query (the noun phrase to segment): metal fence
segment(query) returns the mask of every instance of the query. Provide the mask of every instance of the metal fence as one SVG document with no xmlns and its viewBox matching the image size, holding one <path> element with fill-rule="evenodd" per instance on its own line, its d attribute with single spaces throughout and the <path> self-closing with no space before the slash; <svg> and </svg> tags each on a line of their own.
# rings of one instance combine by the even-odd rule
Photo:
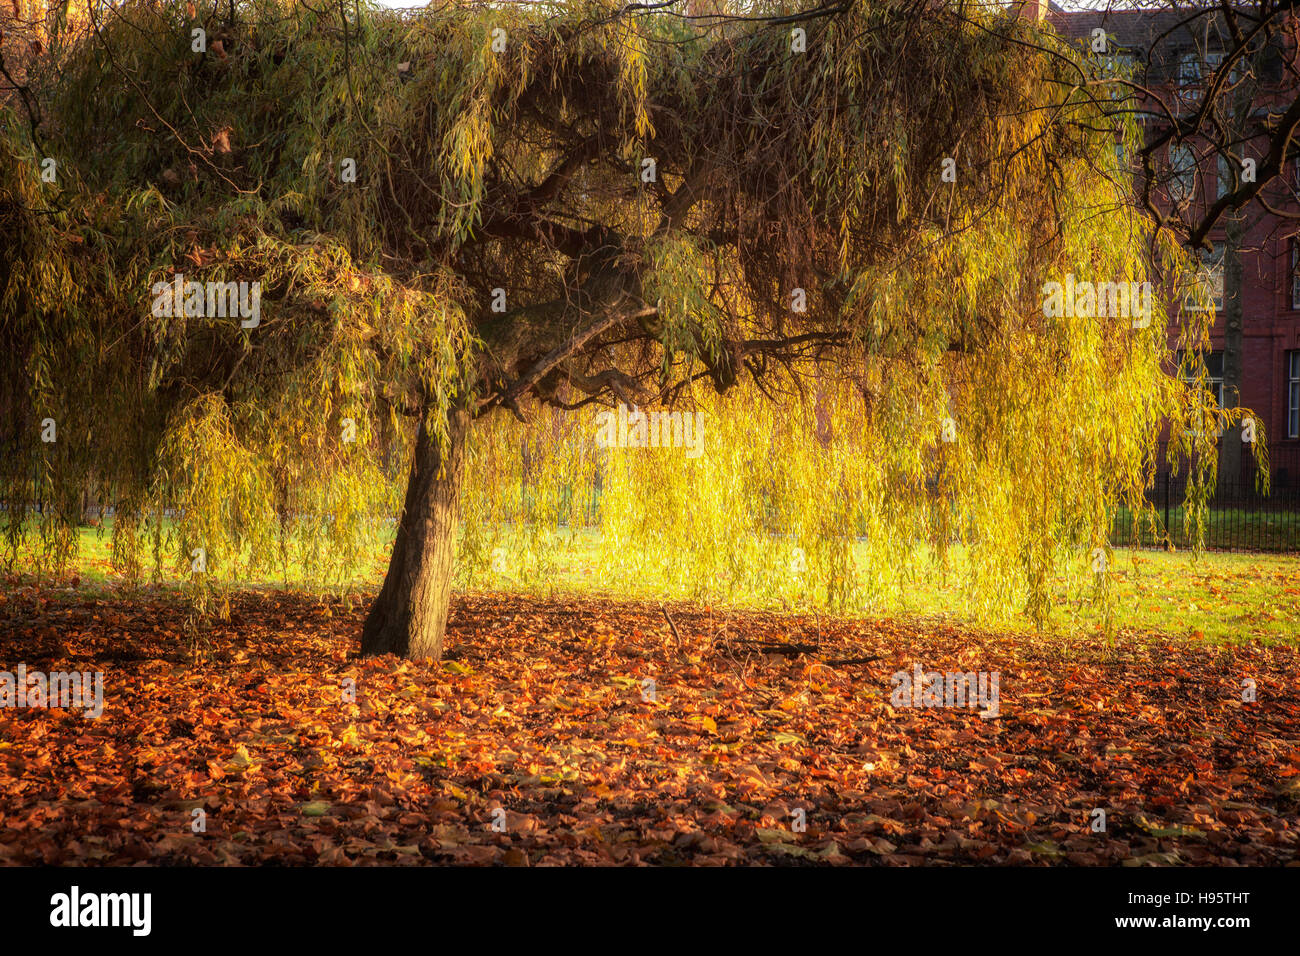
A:
<svg viewBox="0 0 1300 956">
<path fill-rule="evenodd" d="M 1259 551 L 1300 551 L 1300 447 L 1287 445 L 1271 449 L 1269 468 L 1270 486 L 1267 492 L 1260 490 L 1258 465 L 1248 448 L 1243 450 L 1240 472 L 1221 475 L 1209 501 L 1203 524 L 1203 545 L 1209 549 Z M 1159 467 L 1147 497 L 1157 513 L 1154 528 L 1145 518 L 1135 530 L 1132 515 L 1123 509 L 1114 515 L 1110 540 L 1117 545 L 1184 548 L 1192 547 L 1197 531 L 1184 503 L 1193 462 L 1181 461 L 1176 475 L 1171 472 L 1163 444 L 1159 452 Z"/>
</svg>

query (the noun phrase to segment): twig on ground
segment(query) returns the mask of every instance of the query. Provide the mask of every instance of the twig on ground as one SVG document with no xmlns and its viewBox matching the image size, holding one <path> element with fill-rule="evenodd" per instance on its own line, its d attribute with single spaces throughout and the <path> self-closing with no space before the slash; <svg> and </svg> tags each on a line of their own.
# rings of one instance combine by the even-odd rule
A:
<svg viewBox="0 0 1300 956">
<path fill-rule="evenodd" d="M 752 645 L 761 653 L 791 656 L 813 653 L 821 649 L 819 645 L 813 644 L 798 644 L 748 639 L 736 639 L 736 643 Z"/>
<path fill-rule="evenodd" d="M 675 639 L 678 650 L 680 651 L 682 647 L 682 640 L 680 634 L 676 625 L 665 606 L 661 601 L 660 608 L 671 629 L 673 635 Z"/>
</svg>

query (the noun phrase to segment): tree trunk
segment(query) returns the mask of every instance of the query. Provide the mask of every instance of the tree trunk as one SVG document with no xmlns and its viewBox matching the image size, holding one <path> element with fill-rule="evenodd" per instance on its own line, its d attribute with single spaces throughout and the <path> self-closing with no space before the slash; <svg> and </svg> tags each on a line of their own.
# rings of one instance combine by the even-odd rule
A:
<svg viewBox="0 0 1300 956">
<path fill-rule="evenodd" d="M 1224 291 L 1223 302 L 1224 344 L 1222 365 L 1224 408 L 1235 408 L 1240 406 L 1240 390 L 1243 378 L 1244 322 L 1242 292 L 1243 268 L 1242 257 L 1244 218 L 1239 212 L 1225 216 L 1225 240 L 1223 249 Z M 1220 441 L 1218 472 L 1219 495 L 1229 498 L 1239 492 L 1242 455 L 1241 429 L 1239 425 L 1225 429 Z"/>
<path fill-rule="evenodd" d="M 1241 403 L 1244 355 L 1243 249 L 1248 230 L 1247 214 L 1244 209 L 1229 211 L 1224 217 L 1225 237 L 1223 253 L 1224 283 L 1224 308 L 1221 318 L 1224 323 L 1223 376 L 1224 406 L 1237 409 Z M 1245 142 L 1248 138 L 1246 130 L 1257 91 L 1255 79 L 1263 74 L 1264 60 L 1257 54 L 1251 57 L 1251 65 L 1233 93 L 1225 132 L 1232 141 Z M 1221 436 L 1218 463 L 1218 494 L 1223 497 L 1241 493 L 1242 431 L 1239 422 L 1235 427 L 1226 428 Z M 1230 158 L 1224 189 L 1230 191 L 1237 187 L 1239 172 L 1239 157 Z"/>
<path fill-rule="evenodd" d="M 463 409 L 449 414 L 447 449 L 440 449 L 437 440 L 427 432 L 422 416 L 403 508 L 383 587 L 367 617 L 362 634 L 362 655 L 391 653 L 410 658 L 440 659 L 449 608 L 456 539 L 459 494 L 463 469 L 464 442 L 469 425 L 469 415 Z"/>
</svg>

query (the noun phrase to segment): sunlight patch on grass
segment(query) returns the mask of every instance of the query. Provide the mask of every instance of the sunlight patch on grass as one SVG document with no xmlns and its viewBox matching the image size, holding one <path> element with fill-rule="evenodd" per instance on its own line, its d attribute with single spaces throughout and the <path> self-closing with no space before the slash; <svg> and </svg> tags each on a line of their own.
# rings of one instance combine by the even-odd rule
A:
<svg viewBox="0 0 1300 956">
<path fill-rule="evenodd" d="M 1197 557 L 1189 552 L 1117 549 L 1111 569 L 1118 603 L 1117 624 L 1121 631 L 1161 635 L 1215 643 L 1251 640 L 1294 642 L 1300 632 L 1300 560 L 1294 555 L 1207 552 Z M 615 596 L 599 582 L 600 538 L 598 531 L 564 533 L 562 543 L 554 548 L 545 567 L 517 568 L 505 563 L 502 571 L 488 571 L 476 581 L 475 592 L 502 591 L 552 597 L 607 595 L 624 600 L 658 601 L 669 592 L 665 582 L 648 573 L 629 577 Z M 964 622 L 963 597 L 955 583 L 946 583 L 937 576 L 916 581 L 899 600 L 866 608 L 862 613 L 872 617 L 941 617 Z M 48 583 L 65 588 L 75 575 L 79 586 L 114 591 L 126 583 L 111 565 L 111 527 L 82 528 L 79 554 L 62 580 Z M 1063 580 L 1056 581 L 1057 605 L 1050 629 L 1064 636 L 1101 631 L 1102 615 L 1084 593 L 1068 593 Z M 739 610 L 809 610 L 791 603 L 786 596 L 739 591 L 724 607 Z M 239 582 L 256 589 L 322 590 L 293 565 L 286 573 Z M 375 553 L 368 576 L 353 583 L 356 588 L 378 588 L 386 566 L 387 554 Z M 1016 631 L 1030 629 L 1024 618 L 978 622 Z M 165 590 L 176 590 L 180 580 L 166 575 L 157 585 Z M 20 554 L 13 570 L 26 577 L 27 555 Z"/>
</svg>

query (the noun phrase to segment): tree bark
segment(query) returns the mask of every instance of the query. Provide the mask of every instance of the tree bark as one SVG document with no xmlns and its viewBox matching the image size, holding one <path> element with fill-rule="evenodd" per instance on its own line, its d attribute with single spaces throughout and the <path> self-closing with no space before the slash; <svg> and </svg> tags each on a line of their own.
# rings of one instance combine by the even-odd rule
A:
<svg viewBox="0 0 1300 956">
<path fill-rule="evenodd" d="M 1243 381 L 1244 319 L 1242 292 L 1243 278 L 1242 252 L 1244 233 L 1244 214 L 1237 212 L 1225 217 L 1225 238 L 1223 254 L 1224 282 L 1223 310 L 1224 342 L 1222 371 L 1225 408 L 1237 408 L 1240 404 L 1240 389 Z M 1219 493 L 1226 497 L 1240 492 L 1242 449 L 1240 425 L 1225 429 L 1220 441 L 1218 472 Z"/>
<path fill-rule="evenodd" d="M 1224 323 L 1223 378 L 1225 408 L 1240 407 L 1244 372 L 1244 346 L 1243 251 L 1249 225 L 1245 208 L 1227 212 L 1223 219 L 1225 231 L 1223 260 L 1224 276 L 1224 309 L 1221 317 Z M 1233 142 L 1246 142 L 1252 106 L 1257 92 L 1257 78 L 1263 75 L 1264 60 L 1261 52 L 1250 56 L 1250 66 L 1232 94 L 1226 119 L 1227 134 Z M 1222 497 L 1242 493 L 1242 428 L 1239 423 L 1221 434 L 1218 464 L 1218 492 Z M 1239 172 L 1238 157 L 1229 159 L 1230 174 L 1222 185 L 1229 194 L 1237 188 Z"/>
<path fill-rule="evenodd" d="M 470 420 L 467 411 L 457 410 L 449 414 L 447 448 L 440 448 L 437 439 L 429 434 L 421 418 L 402 514 L 382 590 L 367 616 L 362 635 L 362 655 L 390 653 L 414 659 L 441 657 L 450 601 L 458 518 L 458 501 L 463 471 L 464 443 Z"/>
</svg>

